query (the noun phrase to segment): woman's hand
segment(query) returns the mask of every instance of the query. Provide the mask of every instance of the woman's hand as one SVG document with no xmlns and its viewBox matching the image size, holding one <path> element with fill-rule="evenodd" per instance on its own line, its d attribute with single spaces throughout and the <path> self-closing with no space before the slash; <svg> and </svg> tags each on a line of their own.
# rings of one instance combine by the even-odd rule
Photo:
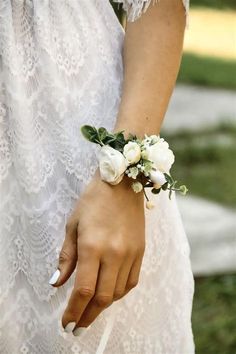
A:
<svg viewBox="0 0 236 354">
<path fill-rule="evenodd" d="M 78 327 L 88 327 L 100 313 L 114 301 L 119 299 L 137 285 L 143 256 L 145 248 L 145 221 L 143 193 L 134 193 L 130 185 L 131 181 L 126 175 L 120 183 L 114 186 L 102 181 L 98 169 L 93 178 L 78 201 L 77 205 L 66 226 L 66 235 L 59 259 L 60 276 L 54 286 L 60 286 L 66 282 L 76 267 L 76 275 L 74 287 L 62 319 L 62 324 L 67 332 L 73 331 L 75 335 L 79 335 Z"/>
</svg>

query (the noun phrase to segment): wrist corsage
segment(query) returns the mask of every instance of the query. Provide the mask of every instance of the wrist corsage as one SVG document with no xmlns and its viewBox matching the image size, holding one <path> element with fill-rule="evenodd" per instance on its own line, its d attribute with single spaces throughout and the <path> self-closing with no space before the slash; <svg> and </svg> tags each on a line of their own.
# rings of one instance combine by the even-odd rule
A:
<svg viewBox="0 0 236 354">
<path fill-rule="evenodd" d="M 169 172 L 174 162 L 175 157 L 167 142 L 158 135 L 145 135 L 145 139 L 139 139 L 137 136 L 130 133 L 126 140 L 122 130 L 116 133 L 110 133 L 103 127 L 97 128 L 89 125 L 85 125 L 80 128 L 83 135 L 89 141 L 100 145 L 101 149 L 99 153 L 99 167 L 101 179 L 110 184 L 115 185 L 121 182 L 125 174 L 134 180 L 131 186 L 134 192 L 138 193 L 143 191 L 146 199 L 146 206 L 149 210 L 155 206 L 146 195 L 145 188 L 151 188 L 152 193 L 157 194 L 162 190 L 169 192 L 169 197 L 171 200 L 171 195 L 173 191 L 178 191 L 185 196 L 188 190 L 185 185 L 177 186 L 177 182 L 172 177 Z"/>
</svg>

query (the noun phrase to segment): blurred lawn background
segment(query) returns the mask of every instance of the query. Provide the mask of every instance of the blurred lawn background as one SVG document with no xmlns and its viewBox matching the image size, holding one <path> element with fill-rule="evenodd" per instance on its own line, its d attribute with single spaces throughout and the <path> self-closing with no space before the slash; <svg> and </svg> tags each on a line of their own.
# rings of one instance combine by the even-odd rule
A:
<svg viewBox="0 0 236 354">
<path fill-rule="evenodd" d="M 186 31 L 183 59 L 177 82 L 181 82 L 213 88 L 224 88 L 236 91 L 236 1 L 230 0 L 191 0 L 190 20 L 191 32 Z M 229 124 L 225 123 L 212 128 L 191 132 L 182 132 L 168 137 L 176 153 L 176 162 L 175 171 L 177 179 L 184 180 L 193 194 L 222 204 L 236 209 L 236 124 Z M 196 354 L 236 354 L 236 273 L 195 278 L 195 293 L 193 307 L 193 326 L 196 348 Z"/>
<path fill-rule="evenodd" d="M 190 15 L 190 31 L 186 30 L 183 58 L 177 81 L 177 84 L 189 84 L 207 88 L 236 90 L 236 0 L 191 0 Z M 185 181 L 192 194 L 221 204 L 236 210 L 236 116 L 233 124 L 225 122 L 212 127 L 196 130 L 181 130 L 177 132 L 165 135 L 176 154 L 176 163 L 173 169 L 173 173 L 178 180 Z M 236 354 L 236 273 L 220 274 L 202 277 L 195 277 L 195 294 L 193 306 L 193 326 L 196 348 L 196 354 Z M 121 7 L 114 6 L 119 18 L 123 17 Z"/>
</svg>

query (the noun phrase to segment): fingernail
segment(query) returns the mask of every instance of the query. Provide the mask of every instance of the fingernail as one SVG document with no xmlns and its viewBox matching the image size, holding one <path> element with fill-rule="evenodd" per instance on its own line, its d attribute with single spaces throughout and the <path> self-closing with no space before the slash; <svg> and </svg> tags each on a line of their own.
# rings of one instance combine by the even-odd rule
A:
<svg viewBox="0 0 236 354">
<path fill-rule="evenodd" d="M 50 286 L 51 285 L 54 285 L 56 283 L 60 276 L 60 271 L 61 270 L 57 269 L 52 276 L 49 281 Z"/>
<path fill-rule="evenodd" d="M 86 330 L 86 327 L 77 327 L 73 332 L 74 336 L 78 336 Z"/>
<path fill-rule="evenodd" d="M 73 330 L 76 324 L 76 322 L 69 322 L 64 329 L 65 332 L 67 333 L 71 333 Z"/>
</svg>

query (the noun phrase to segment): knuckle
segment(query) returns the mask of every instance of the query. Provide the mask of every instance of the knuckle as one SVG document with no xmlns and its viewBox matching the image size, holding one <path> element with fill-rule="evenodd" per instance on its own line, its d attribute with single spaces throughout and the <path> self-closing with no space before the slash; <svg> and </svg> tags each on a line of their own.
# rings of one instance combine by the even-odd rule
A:
<svg viewBox="0 0 236 354">
<path fill-rule="evenodd" d="M 78 242 L 79 248 L 81 252 L 86 252 L 84 253 L 89 254 L 93 253 L 91 254 L 98 253 L 99 251 L 99 246 L 97 245 L 93 242 L 87 240 L 85 241 L 80 241 Z"/>
<path fill-rule="evenodd" d="M 126 254 L 126 249 L 122 246 L 116 246 L 112 245 L 111 247 L 110 245 L 109 253 L 115 258 L 123 258 Z"/>
<path fill-rule="evenodd" d="M 93 288 L 84 286 L 80 286 L 82 287 L 79 287 L 75 290 L 76 294 L 76 296 L 86 298 L 92 298 L 94 296 L 95 290 Z"/>
<path fill-rule="evenodd" d="M 59 257 L 59 263 L 61 263 L 68 262 L 71 258 L 70 254 L 63 248 L 60 252 Z"/>
<path fill-rule="evenodd" d="M 100 307 L 107 307 L 112 303 L 113 299 L 114 298 L 110 295 L 99 294 L 95 296 L 94 299 L 95 304 Z"/>
</svg>

